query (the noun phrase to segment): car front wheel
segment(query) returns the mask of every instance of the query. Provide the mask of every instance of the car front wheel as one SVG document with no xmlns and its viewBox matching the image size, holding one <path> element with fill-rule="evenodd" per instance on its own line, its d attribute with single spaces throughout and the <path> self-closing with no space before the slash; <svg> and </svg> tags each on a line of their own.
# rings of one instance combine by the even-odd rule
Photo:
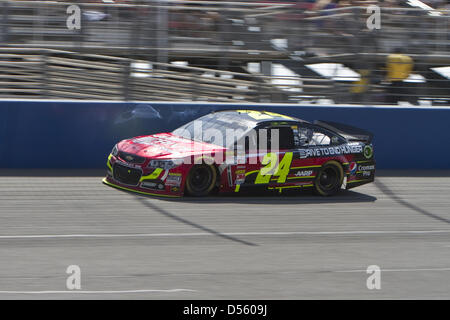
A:
<svg viewBox="0 0 450 320">
<path fill-rule="evenodd" d="M 214 167 L 209 165 L 203 164 L 193 166 L 189 173 L 187 177 L 186 184 L 186 190 L 187 194 L 196 197 L 205 196 L 209 194 L 215 186 L 217 178 L 217 173 Z"/>
</svg>

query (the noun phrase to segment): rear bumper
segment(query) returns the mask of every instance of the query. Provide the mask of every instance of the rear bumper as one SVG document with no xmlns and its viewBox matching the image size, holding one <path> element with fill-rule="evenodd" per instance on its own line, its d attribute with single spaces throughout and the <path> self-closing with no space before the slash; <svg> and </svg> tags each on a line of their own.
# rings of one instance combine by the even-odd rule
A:
<svg viewBox="0 0 450 320">
<path fill-rule="evenodd" d="M 357 161 L 356 160 L 357 168 L 355 172 L 349 172 L 347 178 L 346 189 L 350 189 L 359 186 L 369 183 L 373 182 L 375 179 L 376 163 L 374 159 L 369 160 L 365 160 Z"/>
</svg>

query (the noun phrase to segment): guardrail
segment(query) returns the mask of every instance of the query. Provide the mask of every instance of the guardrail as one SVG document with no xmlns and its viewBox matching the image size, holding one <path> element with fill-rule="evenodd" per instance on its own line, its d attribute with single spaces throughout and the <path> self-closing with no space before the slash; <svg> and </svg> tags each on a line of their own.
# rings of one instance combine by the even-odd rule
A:
<svg viewBox="0 0 450 320">
<path fill-rule="evenodd" d="M 331 106 L 277 104 L 225 104 L 158 102 L 128 102 L 30 101 L 0 101 L 0 168 L 44 168 L 83 169 L 104 167 L 107 156 L 116 142 L 128 137 L 171 131 L 185 123 L 213 111 L 225 109 L 251 109 L 272 111 L 308 120 L 330 120 L 356 126 L 373 132 L 377 167 L 381 169 L 450 169 L 450 157 L 448 121 L 450 114 L 450 107 L 430 108 L 408 107 Z"/>
</svg>

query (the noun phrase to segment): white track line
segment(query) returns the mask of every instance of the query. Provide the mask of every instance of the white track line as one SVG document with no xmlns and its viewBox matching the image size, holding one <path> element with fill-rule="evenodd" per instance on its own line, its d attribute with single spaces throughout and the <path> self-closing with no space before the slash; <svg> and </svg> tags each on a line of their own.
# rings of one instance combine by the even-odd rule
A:
<svg viewBox="0 0 450 320">
<path fill-rule="evenodd" d="M 409 272 L 428 271 L 450 271 L 450 267 L 447 267 L 443 268 L 424 268 L 398 269 L 386 269 L 380 268 L 381 272 Z M 366 270 L 361 269 L 357 269 L 355 270 L 343 270 L 335 271 L 333 272 L 340 273 L 358 273 L 362 272 L 366 273 L 368 271 Z"/>
<path fill-rule="evenodd" d="M 166 293 L 189 292 L 196 292 L 196 290 L 186 289 L 143 289 L 141 290 L 119 290 L 115 291 L 107 290 L 89 291 L 83 290 L 72 290 L 58 291 L 54 290 L 44 291 L 0 291 L 0 294 L 116 294 L 139 293 Z"/>
<path fill-rule="evenodd" d="M 442 230 L 393 230 L 389 231 L 385 230 L 349 231 L 303 231 L 281 232 L 241 232 L 221 233 L 222 235 L 229 236 L 274 236 L 297 235 L 365 235 L 388 234 L 446 234 L 450 233 L 450 229 L 446 229 Z M 58 234 L 50 235 L 46 234 L 36 235 L 4 235 L 0 236 L 0 240 L 3 239 L 46 239 L 69 238 L 141 238 L 164 237 L 185 237 L 208 236 L 215 236 L 205 232 L 198 232 L 196 233 L 147 233 L 125 234 Z"/>
</svg>

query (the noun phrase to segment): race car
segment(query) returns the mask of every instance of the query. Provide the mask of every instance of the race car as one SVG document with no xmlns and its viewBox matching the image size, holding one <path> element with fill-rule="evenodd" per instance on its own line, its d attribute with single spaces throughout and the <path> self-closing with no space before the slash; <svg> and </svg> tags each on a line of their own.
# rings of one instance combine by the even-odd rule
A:
<svg viewBox="0 0 450 320">
<path fill-rule="evenodd" d="M 242 193 L 248 191 L 281 193 L 288 191 L 311 189 L 321 196 L 332 196 L 344 188 L 348 189 L 374 181 L 375 173 L 375 162 L 372 142 L 373 136 L 370 132 L 352 126 L 326 121 L 317 121 L 311 122 L 267 111 L 243 110 L 224 110 L 205 115 L 171 132 L 140 136 L 121 141 L 114 146 L 107 160 L 107 176 L 102 180 L 105 184 L 126 190 L 144 194 L 173 197 L 188 196 L 206 196 L 213 193 Z"/>
</svg>

